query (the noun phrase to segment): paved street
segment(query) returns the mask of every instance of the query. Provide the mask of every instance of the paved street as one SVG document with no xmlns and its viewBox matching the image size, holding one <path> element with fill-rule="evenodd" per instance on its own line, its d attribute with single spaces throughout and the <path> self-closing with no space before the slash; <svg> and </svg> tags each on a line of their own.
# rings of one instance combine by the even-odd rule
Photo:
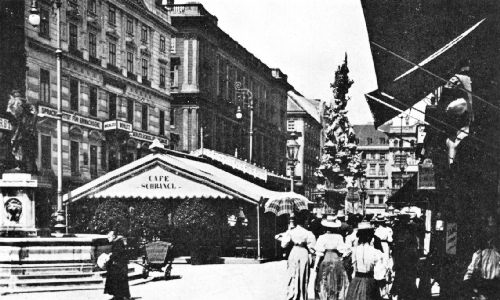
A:
<svg viewBox="0 0 500 300">
<path fill-rule="evenodd" d="M 217 299 L 259 300 L 280 299 L 284 299 L 284 288 L 286 280 L 286 261 L 280 261 L 261 264 L 242 264 L 210 265 L 194 266 L 182 264 L 173 265 L 172 275 L 180 278 L 167 281 L 155 281 L 131 287 L 131 292 L 133 299 L 149 300 L 160 299 L 177 300 L 202 299 L 206 300 Z M 4 295 L 1 299 L 10 300 L 40 300 L 44 299 L 63 300 L 106 299 L 110 299 L 110 295 L 104 295 L 102 290 L 88 290 L 86 291 L 75 291 L 44 293 L 22 294 Z"/>
</svg>

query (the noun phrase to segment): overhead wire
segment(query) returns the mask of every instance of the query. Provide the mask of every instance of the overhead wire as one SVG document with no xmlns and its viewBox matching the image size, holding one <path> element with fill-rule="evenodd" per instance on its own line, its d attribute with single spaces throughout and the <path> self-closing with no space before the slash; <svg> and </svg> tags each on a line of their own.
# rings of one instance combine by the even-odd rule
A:
<svg viewBox="0 0 500 300">
<path fill-rule="evenodd" d="M 442 148 L 436 148 L 438 149 L 434 149 L 442 152 L 445 154 L 447 159 L 450 160 L 454 160 L 456 159 L 450 156 L 449 155 L 447 150 Z M 395 136 L 396 139 L 407 142 L 410 144 L 411 144 L 412 140 L 409 140 L 399 136 Z M 484 177 L 483 179 L 491 183 L 497 184 L 496 183 L 496 181 L 488 177 Z M 474 165 L 469 162 L 461 162 L 468 166 L 472 167 Z M 395 146 L 395 148 L 400 148 L 397 146 Z M 413 172 L 407 172 L 410 173 L 415 173 Z M 403 149 L 404 151 L 404 146 Z M 497 161 L 496 163 L 498 163 Z M 390 148 L 390 145 L 389 146 Z"/>
<path fill-rule="evenodd" d="M 436 74 L 406 58 L 377 43 L 373 41 L 370 43 L 392 55 L 408 63 L 430 75 L 440 80 L 445 83 L 449 83 L 450 81 Z M 470 94 L 475 98 L 483 102 L 500 112 L 500 107 L 497 106 L 493 104 L 479 96 L 473 93 L 473 92 L 462 87 L 456 87 L 460 90 Z"/>
<path fill-rule="evenodd" d="M 378 98 L 368 94 L 366 94 L 366 96 L 388 107 L 396 110 L 410 117 L 411 118 L 416 120 L 420 122 L 421 120 L 407 113 L 402 110 L 391 105 Z M 425 124 L 442 133 L 447 133 L 442 129 L 437 127 L 427 122 L 425 122 Z M 492 158 L 495 163 L 495 164 L 499 164 L 498 159 L 497 157 L 492 155 L 487 152 L 485 154 L 491 158 Z M 489 145 L 480 139 L 474 136 L 469 133 L 468 137 L 474 137 L 478 140 L 481 141 L 487 145 Z M 445 151 L 447 150 L 443 149 L 441 150 Z M 497 149 L 496 147 L 493 149 Z M 450 157 L 448 156 L 448 158 L 452 158 Z"/>
<path fill-rule="evenodd" d="M 500 150 L 497 146 L 491 144 L 483 140 L 460 128 L 458 128 L 454 126 L 435 117 L 429 115 L 426 117 L 428 117 L 433 120 L 457 131 L 458 132 L 464 133 L 471 137 L 473 139 L 484 144 L 486 146 L 488 146 L 495 150 Z M 410 110 L 412 109 L 425 115 L 426 115 L 425 112 L 419 109 L 414 107 L 410 107 L 409 106 L 408 104 L 401 101 L 394 97 L 383 92 L 382 93 L 383 95 L 390 98 L 390 99 L 395 101 L 404 106 L 407 106 Z M 426 124 L 430 124 L 428 122 L 424 121 L 422 121 Z M 409 116 L 411 115 L 407 113 L 405 113 Z M 372 97 L 374 97 L 370 95 L 366 95 Z M 414 118 L 418 120 L 416 117 Z M 443 130 L 440 132 L 444 132 Z"/>
</svg>

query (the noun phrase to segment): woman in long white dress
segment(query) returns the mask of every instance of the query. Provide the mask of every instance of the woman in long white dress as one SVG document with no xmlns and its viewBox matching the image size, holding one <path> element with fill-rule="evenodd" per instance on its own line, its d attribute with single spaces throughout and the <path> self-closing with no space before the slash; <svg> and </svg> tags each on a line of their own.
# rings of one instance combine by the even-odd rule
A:
<svg viewBox="0 0 500 300">
<path fill-rule="evenodd" d="M 340 233 L 341 227 L 341 223 L 336 216 L 329 215 L 321 223 L 326 232 L 323 235 L 319 236 L 315 246 L 316 252 L 315 270 L 317 271 L 315 286 L 315 300 L 344 300 L 346 296 L 348 281 L 347 274 L 342 261 L 342 254 L 348 250 Z"/>
<path fill-rule="evenodd" d="M 290 218 L 290 227 L 285 233 L 277 235 L 276 238 L 281 241 L 281 246 L 284 248 L 292 246 L 288 259 L 287 267 L 288 277 L 287 292 L 286 299 L 291 300 L 308 300 L 308 287 L 310 272 L 311 261 L 309 256 L 314 252 L 315 238 L 312 232 L 304 228 L 303 225 L 304 218 L 301 213 Z"/>
</svg>

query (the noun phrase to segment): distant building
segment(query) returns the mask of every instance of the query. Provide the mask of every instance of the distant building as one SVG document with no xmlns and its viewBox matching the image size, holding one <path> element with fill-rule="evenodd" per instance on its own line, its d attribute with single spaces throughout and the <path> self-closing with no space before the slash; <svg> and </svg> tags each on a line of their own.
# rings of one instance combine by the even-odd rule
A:
<svg viewBox="0 0 500 300">
<path fill-rule="evenodd" d="M 366 213 L 377 213 L 385 211 L 387 198 L 391 187 L 391 176 L 392 166 L 390 162 L 391 158 L 389 139 L 386 133 L 375 129 L 372 123 L 364 125 L 352 125 L 359 143 L 357 150 L 362 152 L 363 165 L 366 165 L 364 183 L 366 195 L 365 203 L 366 207 Z"/>
<path fill-rule="evenodd" d="M 171 116 L 171 130 L 179 139 L 174 149 L 189 152 L 204 147 L 245 159 L 249 159 L 249 139 L 250 121 L 249 98 L 238 91 L 235 86 L 236 82 L 241 82 L 241 88 L 251 92 L 253 96 L 253 141 L 252 162 L 280 174 L 285 174 L 286 162 L 286 114 L 287 92 L 293 88 L 287 83 L 287 76 L 278 69 L 271 69 L 218 27 L 217 18 L 206 11 L 203 5 L 195 3 L 166 6 L 172 19 L 172 25 L 178 29 L 171 47 L 170 69 L 171 89 L 173 97 Z M 239 106 L 241 110 L 242 119 L 236 119 L 236 113 Z"/>
<path fill-rule="evenodd" d="M 322 126 L 319 112 L 317 106 L 317 101 L 305 98 L 296 91 L 288 91 L 287 114 L 287 130 L 289 134 L 295 132 L 298 136 L 297 141 L 300 146 L 298 156 L 298 162 L 295 168 L 296 188 L 296 192 L 302 193 L 311 200 L 312 195 L 316 187 L 316 183 L 314 173 L 320 164 L 321 146 L 321 140 Z M 288 169 L 287 173 L 288 177 L 290 172 Z"/>
<path fill-rule="evenodd" d="M 372 213 L 376 214 L 386 211 L 387 206 L 386 204 L 387 200 L 418 172 L 418 165 L 419 161 L 416 157 L 415 153 L 416 149 L 416 132 L 418 123 L 409 118 L 397 116 L 385 125 L 380 127 L 380 130 L 376 130 L 373 124 L 359 125 L 354 125 L 353 127 L 359 142 L 358 147 L 358 151 L 362 152 L 363 165 L 366 165 L 364 183 L 364 187 L 366 194 L 366 213 Z"/>
<path fill-rule="evenodd" d="M 419 161 L 416 157 L 416 153 L 417 127 L 418 123 L 408 117 L 403 117 L 399 116 L 392 119 L 388 124 L 388 130 L 387 134 L 389 138 L 389 145 L 391 154 L 390 158 L 391 170 L 391 194 L 402 188 L 405 183 L 418 172 L 418 165 Z"/>
</svg>

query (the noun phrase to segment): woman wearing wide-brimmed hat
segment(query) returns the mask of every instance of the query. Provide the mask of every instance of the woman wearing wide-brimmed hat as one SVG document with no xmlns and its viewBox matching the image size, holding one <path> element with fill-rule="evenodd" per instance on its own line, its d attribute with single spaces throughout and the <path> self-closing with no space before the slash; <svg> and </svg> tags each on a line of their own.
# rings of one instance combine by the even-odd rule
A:
<svg viewBox="0 0 500 300">
<path fill-rule="evenodd" d="M 346 299 L 347 288 L 348 284 L 348 279 L 346 271 L 343 265 L 342 256 L 347 249 L 341 234 L 341 221 L 337 219 L 337 216 L 332 215 L 328 215 L 321 223 L 325 230 L 324 234 L 318 237 L 315 248 L 316 252 L 315 270 L 317 270 L 315 286 L 315 300 L 341 300 Z"/>
<path fill-rule="evenodd" d="M 374 235 L 374 229 L 369 222 L 362 222 L 358 224 L 358 230 L 357 234 L 358 238 L 358 245 L 353 249 L 352 258 L 355 275 L 349 285 L 346 299 L 351 300 L 377 300 L 381 299 L 379 289 L 374 275 L 377 267 L 383 266 L 383 255 L 381 251 L 376 249 L 371 245 Z"/>
</svg>

